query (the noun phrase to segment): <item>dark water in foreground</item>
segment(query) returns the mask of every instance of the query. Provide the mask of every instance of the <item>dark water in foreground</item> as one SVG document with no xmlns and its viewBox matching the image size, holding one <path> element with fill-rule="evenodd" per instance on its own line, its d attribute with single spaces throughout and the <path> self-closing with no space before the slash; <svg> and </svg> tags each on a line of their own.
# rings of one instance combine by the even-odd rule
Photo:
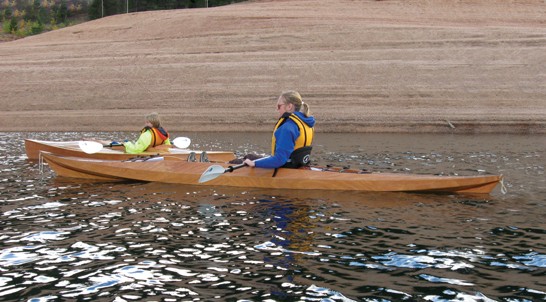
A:
<svg viewBox="0 0 546 302">
<path fill-rule="evenodd" d="M 22 142 L 24 138 L 64 140 L 94 137 L 121 139 L 129 135 L 121 133 L 0 133 L 0 210 L 0 301 L 546 301 L 546 179 L 544 175 L 546 136 L 488 135 L 361 135 L 319 134 L 314 152 L 317 162 L 385 172 L 457 174 L 461 175 L 504 174 L 508 193 L 503 196 L 498 187 L 490 196 L 390 193 L 349 193 L 253 190 L 181 186 L 152 183 L 92 183 L 56 178 L 47 166 L 41 175 L 38 164 L 27 162 Z M 267 134 L 185 134 L 193 139 L 193 147 L 214 150 L 235 150 L 241 154 L 254 150 L 266 153 L 270 142 Z"/>
</svg>

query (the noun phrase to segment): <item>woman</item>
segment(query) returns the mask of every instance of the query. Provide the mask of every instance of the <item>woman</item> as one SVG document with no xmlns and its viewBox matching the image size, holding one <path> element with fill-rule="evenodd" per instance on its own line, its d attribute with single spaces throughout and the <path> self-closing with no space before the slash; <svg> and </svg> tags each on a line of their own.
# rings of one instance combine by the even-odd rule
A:
<svg viewBox="0 0 546 302">
<path fill-rule="evenodd" d="M 271 156 L 255 160 L 246 159 L 242 162 L 252 167 L 269 168 L 277 168 L 281 167 L 294 168 L 309 164 L 309 158 L 314 131 L 315 119 L 310 113 L 309 105 L 303 102 L 299 93 L 295 91 L 286 91 L 281 94 L 277 101 L 277 108 L 279 119 L 274 129 L 272 140 L 272 151 Z"/>
<path fill-rule="evenodd" d="M 161 126 L 160 119 L 158 113 L 153 112 L 145 116 L 145 127 L 141 131 L 141 133 L 138 139 L 135 143 L 130 142 L 126 142 L 123 144 L 125 148 L 125 152 L 131 154 L 136 154 L 141 153 L 149 149 L 162 145 L 171 145 L 168 132 Z"/>
</svg>

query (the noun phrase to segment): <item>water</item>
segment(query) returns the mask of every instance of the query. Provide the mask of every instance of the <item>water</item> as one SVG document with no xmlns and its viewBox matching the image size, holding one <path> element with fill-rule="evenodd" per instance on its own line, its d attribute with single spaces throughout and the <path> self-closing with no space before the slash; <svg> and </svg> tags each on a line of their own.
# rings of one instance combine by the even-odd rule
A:
<svg viewBox="0 0 546 302">
<path fill-rule="evenodd" d="M 133 138 L 134 134 L 120 133 L 0 133 L 0 189 L 2 193 L 0 200 L 0 301 L 403 301 L 546 301 L 546 218 L 545 135 L 431 135 L 319 134 L 314 149 L 315 162 L 378 171 L 404 173 L 429 173 L 451 175 L 504 174 L 508 193 L 503 195 L 497 187 L 490 196 L 439 194 L 306 192 L 182 186 L 153 183 L 95 183 L 57 178 L 46 166 L 42 175 L 38 163 L 27 162 L 22 142 L 24 138 L 63 140 L 97 137 L 117 139 Z M 268 134 L 247 134 L 183 133 L 192 138 L 193 147 L 214 150 L 236 150 L 239 155 L 252 151 L 266 153 L 270 144 Z"/>
</svg>

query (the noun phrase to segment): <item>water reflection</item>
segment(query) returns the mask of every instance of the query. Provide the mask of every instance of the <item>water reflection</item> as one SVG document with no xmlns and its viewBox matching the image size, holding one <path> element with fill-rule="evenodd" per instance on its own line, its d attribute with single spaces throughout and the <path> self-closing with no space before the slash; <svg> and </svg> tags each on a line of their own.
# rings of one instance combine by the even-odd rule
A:
<svg viewBox="0 0 546 302">
<path fill-rule="evenodd" d="M 0 134 L 1 205 L 0 296 L 3 301 L 50 301 L 79 300 L 116 301 L 148 300 L 167 301 L 190 300 L 271 301 L 537 301 L 546 299 L 545 285 L 546 259 L 544 216 L 546 190 L 544 174 L 544 147 L 537 144 L 545 138 L 511 136 L 451 137 L 427 135 L 413 136 L 390 136 L 325 135 L 316 148 L 315 161 L 383 171 L 453 174 L 503 173 L 507 179 L 508 195 L 496 191 L 490 196 L 438 194 L 315 192 L 199 187 L 149 183 L 94 183 L 56 178 L 47 168 L 40 175 L 38 164 L 26 162 L 21 141 L 23 137 L 69 139 L 107 135 L 73 133 L 63 134 L 36 133 L 22 134 Z M 269 142 L 258 134 L 243 141 L 234 135 L 201 134 L 192 139 L 197 148 L 266 151 Z"/>
</svg>

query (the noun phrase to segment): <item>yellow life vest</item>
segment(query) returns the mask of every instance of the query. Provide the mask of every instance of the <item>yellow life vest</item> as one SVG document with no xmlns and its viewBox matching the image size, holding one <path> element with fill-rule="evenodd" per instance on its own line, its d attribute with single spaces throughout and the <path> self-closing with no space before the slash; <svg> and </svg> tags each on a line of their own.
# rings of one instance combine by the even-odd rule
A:
<svg viewBox="0 0 546 302">
<path fill-rule="evenodd" d="M 287 116 L 283 115 L 278 121 L 275 126 L 272 137 L 272 150 L 271 154 L 274 155 L 275 151 L 276 143 L 275 133 L 278 128 L 288 119 L 290 119 L 295 122 L 298 127 L 300 134 L 298 138 L 296 139 L 295 143 L 294 150 L 304 147 L 309 146 L 313 143 L 312 142 L 314 134 L 314 129 L 309 126 L 296 115 L 293 113 Z"/>
</svg>

